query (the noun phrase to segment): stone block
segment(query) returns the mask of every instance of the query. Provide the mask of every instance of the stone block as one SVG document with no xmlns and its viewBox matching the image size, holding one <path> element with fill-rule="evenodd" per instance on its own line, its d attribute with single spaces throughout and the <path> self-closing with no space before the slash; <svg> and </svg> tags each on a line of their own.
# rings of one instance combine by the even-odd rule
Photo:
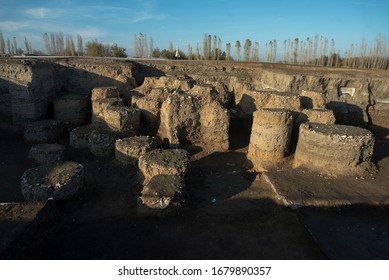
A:
<svg viewBox="0 0 389 280">
<path fill-rule="evenodd" d="M 58 144 L 50 144 L 44 143 L 46 144 L 37 144 L 31 147 L 30 152 L 29 150 L 28 158 L 32 158 L 33 159 L 37 162 L 41 164 L 47 164 L 65 160 L 65 146 Z"/>
<path fill-rule="evenodd" d="M 144 186 L 140 197 L 138 201 L 141 205 L 154 210 L 163 211 L 175 209 L 182 207 L 184 203 L 183 194 L 184 189 L 185 185 L 181 177 L 176 175 L 156 175 Z"/>
<path fill-rule="evenodd" d="M 67 125 L 72 126 L 77 126 L 81 125 L 90 121 L 91 115 L 91 103 L 88 96 L 84 95 L 76 94 L 67 94 L 59 97 L 54 100 L 54 119 L 62 122 Z"/>
<path fill-rule="evenodd" d="M 248 152 L 248 157 L 253 163 L 256 168 L 266 168 L 281 161 L 285 157 L 288 155 L 293 125 L 293 119 L 291 114 L 289 111 L 281 109 L 258 109 L 253 116 L 253 124 L 250 138 L 250 142 Z"/>
<path fill-rule="evenodd" d="M 101 99 L 114 98 L 120 98 L 120 96 L 119 91 L 117 87 L 97 87 L 92 90 L 91 100 L 94 101 Z"/>
<path fill-rule="evenodd" d="M 45 201 L 51 198 L 55 200 L 66 200 L 73 196 L 79 188 L 83 186 L 84 174 L 84 169 L 82 165 L 74 162 L 60 162 L 49 165 L 44 165 L 26 170 L 21 178 L 21 189 L 23 197 L 28 201 Z"/>
<path fill-rule="evenodd" d="M 375 140 L 373 134 L 369 131 L 359 127 L 340 125 L 330 125 L 315 123 L 305 123 L 300 125 L 300 131 L 294 161 L 294 167 L 302 166 L 317 172 L 324 174 L 337 176 L 339 175 L 352 176 L 362 174 L 367 171 L 372 170 L 373 166 L 371 162 Z"/>
<path fill-rule="evenodd" d="M 299 115 L 296 120 L 296 124 L 299 124 L 307 122 L 311 122 L 327 124 L 335 124 L 335 117 L 332 111 L 331 110 L 323 109 L 303 109 L 301 113 Z"/>
<path fill-rule="evenodd" d="M 46 142 L 57 139 L 59 137 L 64 133 L 64 129 L 62 123 L 58 121 L 54 120 L 43 120 L 41 121 L 37 121 L 30 123 L 26 124 L 24 130 L 24 140 L 31 142 Z"/>
<path fill-rule="evenodd" d="M 157 148 L 156 140 L 154 137 L 146 136 L 133 136 L 135 137 L 130 137 L 116 140 L 115 145 L 115 157 L 120 163 L 124 165 L 128 165 L 137 164 L 139 157 Z"/>
<path fill-rule="evenodd" d="M 151 178 L 157 175 L 176 175 L 183 178 L 187 172 L 190 164 L 189 161 L 189 156 L 188 152 L 182 149 L 168 149 L 170 150 L 155 149 L 139 157 L 138 166 L 140 170 L 140 175 L 142 175 L 144 183 L 143 185 L 145 185 L 149 182 Z"/>
<path fill-rule="evenodd" d="M 314 91 L 302 90 L 301 94 L 300 95 L 302 106 L 303 108 L 308 109 L 323 109 L 325 108 L 326 100 L 325 95 L 324 97 L 323 93 Z"/>
<path fill-rule="evenodd" d="M 116 134 L 122 137 L 127 137 L 134 136 L 139 134 L 140 128 L 140 110 L 136 108 L 129 107 L 123 106 L 115 106 L 111 105 L 106 107 L 103 116 L 104 123 Z"/>
</svg>

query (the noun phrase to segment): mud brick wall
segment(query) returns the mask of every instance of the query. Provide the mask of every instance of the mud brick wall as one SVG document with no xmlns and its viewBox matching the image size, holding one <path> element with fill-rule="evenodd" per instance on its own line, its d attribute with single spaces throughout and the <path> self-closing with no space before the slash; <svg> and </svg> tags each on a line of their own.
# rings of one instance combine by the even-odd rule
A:
<svg viewBox="0 0 389 280">
<path fill-rule="evenodd" d="M 371 159 L 373 152 L 374 144 L 375 140 L 373 134 L 369 131 L 365 129 L 357 127 L 341 125 L 329 125 L 314 123 L 305 123 L 300 126 L 300 132 L 294 160 L 294 167 L 302 166 L 320 173 L 337 176 L 340 175 L 360 175 L 367 171 L 371 170 L 372 166 Z"/>
</svg>

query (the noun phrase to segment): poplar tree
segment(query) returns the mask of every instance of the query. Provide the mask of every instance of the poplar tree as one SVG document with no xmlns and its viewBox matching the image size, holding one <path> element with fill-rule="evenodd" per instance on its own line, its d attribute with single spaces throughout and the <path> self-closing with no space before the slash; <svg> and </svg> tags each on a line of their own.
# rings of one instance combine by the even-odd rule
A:
<svg viewBox="0 0 389 280">
<path fill-rule="evenodd" d="M 209 58 L 208 47 L 208 35 L 205 33 L 203 37 L 203 59 L 205 59 L 205 60 Z"/>
<path fill-rule="evenodd" d="M 251 42 L 249 39 L 246 39 L 244 46 L 244 61 L 250 61 L 250 55 L 252 43 Z"/>
<path fill-rule="evenodd" d="M 192 54 L 192 48 L 190 44 L 188 44 L 188 54 L 187 55 L 189 60 L 192 60 L 193 59 Z"/>
<path fill-rule="evenodd" d="M 297 38 L 294 39 L 293 50 L 293 63 L 296 64 L 297 64 L 298 53 L 299 43 L 299 39 Z"/>
<path fill-rule="evenodd" d="M 153 39 L 151 35 L 150 34 L 149 41 L 149 52 L 150 56 L 152 56 L 154 49 L 153 43 Z"/>
<path fill-rule="evenodd" d="M 16 37 L 13 37 L 13 40 L 14 52 L 12 53 L 17 54 L 18 50 L 17 46 L 17 42 Z"/>
<path fill-rule="evenodd" d="M 213 37 L 213 41 L 212 56 L 213 60 L 217 60 L 218 59 L 217 52 L 217 37 L 215 34 Z"/>
<path fill-rule="evenodd" d="M 239 40 L 237 40 L 235 44 L 236 53 L 236 57 L 237 61 L 240 61 L 241 59 L 240 48 L 241 50 L 241 45 Z"/>
<path fill-rule="evenodd" d="M 46 34 L 45 32 L 43 36 L 44 46 L 45 44 L 46 51 L 48 55 L 52 55 L 51 45 L 49 39 L 47 32 Z"/>
<path fill-rule="evenodd" d="M 11 54 L 11 44 L 9 38 L 7 38 L 7 46 L 8 54 Z"/>
<path fill-rule="evenodd" d="M 200 48 L 198 43 L 197 42 L 196 48 L 196 52 L 195 57 L 196 55 L 196 60 L 200 60 Z"/>
<path fill-rule="evenodd" d="M 5 54 L 5 43 L 2 32 L 0 30 L 0 52 L 1 54 Z"/>
<path fill-rule="evenodd" d="M 231 45 L 230 43 L 226 43 L 226 60 L 230 61 L 231 59 Z"/>
<path fill-rule="evenodd" d="M 82 38 L 80 34 L 77 34 L 77 52 L 78 56 L 83 56 L 84 51 L 83 48 L 83 42 Z"/>
</svg>

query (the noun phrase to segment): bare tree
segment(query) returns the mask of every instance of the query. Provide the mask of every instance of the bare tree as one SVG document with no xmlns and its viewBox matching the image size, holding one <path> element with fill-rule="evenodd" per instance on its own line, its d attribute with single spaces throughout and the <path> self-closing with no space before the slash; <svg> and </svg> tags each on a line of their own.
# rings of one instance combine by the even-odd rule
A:
<svg viewBox="0 0 389 280">
<path fill-rule="evenodd" d="M 229 60 L 227 61 L 231 60 L 231 45 L 230 43 L 226 43 L 226 60 Z"/>
<path fill-rule="evenodd" d="M 196 60 L 200 60 L 200 48 L 198 43 L 197 42 L 196 48 L 196 52 L 195 56 Z"/>
<path fill-rule="evenodd" d="M 66 38 L 66 43 L 65 54 L 69 56 L 75 56 L 75 47 L 73 39 L 71 35 L 67 35 Z"/>
<path fill-rule="evenodd" d="M 222 43 L 220 37 L 218 37 L 217 52 L 217 60 L 220 60 L 221 54 L 221 45 Z"/>
<path fill-rule="evenodd" d="M 212 36 L 210 35 L 209 34 L 207 40 L 208 52 L 207 50 L 208 54 L 208 58 L 206 59 L 210 59 L 211 57 L 212 51 L 211 53 L 212 49 Z"/>
<path fill-rule="evenodd" d="M 293 50 L 293 63 L 296 64 L 297 64 L 298 60 L 297 61 L 298 57 L 298 52 L 299 44 L 299 40 L 300 39 L 296 38 L 294 40 L 293 47 L 294 45 Z"/>
<path fill-rule="evenodd" d="M 84 51 L 83 44 L 83 40 L 80 34 L 77 34 L 77 52 L 78 56 L 83 56 Z"/>
<path fill-rule="evenodd" d="M 277 61 L 276 54 L 277 56 L 277 42 L 275 38 L 273 41 L 272 59 L 272 61 L 275 62 Z"/>
<path fill-rule="evenodd" d="M 16 37 L 13 37 L 13 40 L 14 52 L 12 53 L 17 54 L 18 52 L 18 50 Z"/>
<path fill-rule="evenodd" d="M 31 41 L 30 43 L 25 35 L 24 39 L 24 43 L 25 49 L 26 54 L 31 54 L 32 52 L 31 45 Z"/>
<path fill-rule="evenodd" d="M 240 61 L 241 59 L 241 55 L 240 51 L 241 49 L 241 45 L 239 40 L 237 40 L 235 44 L 236 53 L 236 57 L 237 61 Z"/>
<path fill-rule="evenodd" d="M 149 41 L 149 45 L 150 51 L 149 52 L 150 56 L 151 56 L 154 50 L 153 39 L 151 35 L 150 34 Z"/>
<path fill-rule="evenodd" d="M 246 39 L 244 46 L 244 61 L 250 61 L 250 55 L 252 43 L 251 42 L 249 39 Z"/>
<path fill-rule="evenodd" d="M 192 52 L 192 48 L 190 44 L 188 44 L 188 54 L 187 55 L 189 60 L 192 60 L 193 58 Z"/>
<path fill-rule="evenodd" d="M 203 59 L 207 59 L 209 58 L 208 47 L 208 35 L 205 33 L 203 37 Z"/>
<path fill-rule="evenodd" d="M 56 35 L 52 33 L 51 35 L 50 33 L 50 42 L 51 40 L 49 48 L 51 50 L 51 54 L 57 54 L 59 53 L 58 46 L 56 44 Z"/>
<path fill-rule="evenodd" d="M 217 60 L 218 59 L 217 54 L 217 36 L 215 35 L 214 34 L 213 39 L 212 55 L 212 59 L 215 60 Z"/>
<path fill-rule="evenodd" d="M 7 38 L 7 46 L 8 54 L 10 54 L 12 53 L 11 50 L 12 52 L 11 48 L 11 44 L 9 38 Z"/>
<path fill-rule="evenodd" d="M 172 41 L 169 41 L 168 46 L 168 51 L 171 53 L 173 53 L 173 45 Z"/>
<path fill-rule="evenodd" d="M 252 46 L 252 50 L 251 61 L 258 62 L 259 62 L 259 42 L 255 42 L 253 48 Z"/>
<path fill-rule="evenodd" d="M 52 55 L 51 45 L 49 39 L 49 37 L 47 33 L 44 33 L 43 35 L 43 39 L 46 51 L 48 55 Z"/>
<path fill-rule="evenodd" d="M 317 65 L 317 56 L 318 40 L 318 34 L 316 34 L 314 38 L 313 45 L 313 53 L 312 58 L 314 62 L 315 65 Z"/>
<path fill-rule="evenodd" d="M 3 54 L 5 53 L 5 43 L 2 32 L 0 30 L 0 53 Z"/>
</svg>

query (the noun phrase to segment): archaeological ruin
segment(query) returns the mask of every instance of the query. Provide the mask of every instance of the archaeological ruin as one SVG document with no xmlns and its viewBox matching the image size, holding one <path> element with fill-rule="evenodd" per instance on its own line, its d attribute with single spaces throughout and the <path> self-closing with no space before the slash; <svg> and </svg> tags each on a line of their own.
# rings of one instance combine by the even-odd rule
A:
<svg viewBox="0 0 389 280">
<path fill-rule="evenodd" d="M 389 123 L 389 76 L 385 70 L 366 70 L 254 63 L 163 60 L 126 60 L 79 58 L 0 58 L 0 131 L 3 136 L 1 168 L 5 168 L 1 176 L 10 176 L 0 187 L 0 217 L 6 218 L 12 207 L 27 208 L 40 203 L 38 214 L 46 207 L 55 207 L 50 213 L 57 213 L 49 232 L 53 232 L 52 242 L 42 247 L 43 256 L 34 251 L 36 247 L 29 243 L 39 232 L 39 227 L 26 233 L 23 229 L 0 250 L 0 257 L 18 258 L 25 253 L 29 258 L 46 257 L 75 235 L 106 230 L 108 235 L 121 229 L 92 228 L 92 224 L 134 221 L 140 230 L 129 224 L 125 232 L 144 232 L 151 241 L 136 241 L 145 246 L 144 258 L 152 256 L 151 247 L 156 246 L 167 255 L 164 245 L 164 235 L 153 235 L 149 232 L 164 230 L 176 238 L 179 245 L 194 252 L 193 258 L 220 256 L 221 251 L 212 244 L 204 245 L 219 254 L 204 254 L 180 236 L 193 232 L 199 236 L 198 242 L 203 242 L 212 235 L 198 225 L 203 219 L 210 224 L 226 221 L 242 222 L 256 215 L 259 221 L 250 223 L 259 228 L 273 217 L 288 221 L 301 231 L 299 236 L 310 236 L 301 228 L 293 210 L 302 207 L 337 207 L 362 204 L 388 206 L 389 200 L 387 170 Z M 53 253 L 57 258 L 88 257 L 74 246 L 75 254 Z M 50 227 L 39 215 L 32 211 L 31 221 Z M 311 253 L 316 243 L 303 241 L 301 246 Z M 293 257 L 314 258 L 322 255 L 293 253 Z M 296 231 L 285 229 L 291 236 L 283 237 L 290 241 Z M 245 257 L 258 257 L 248 248 Z M 266 224 L 264 231 L 272 232 L 272 224 Z M 135 253 L 126 251 L 127 257 L 135 257 Z M 115 257 L 106 251 L 103 255 L 108 258 Z M 183 216 L 194 223 L 183 222 Z M 159 219 L 164 219 L 168 225 L 162 225 Z M 95 236 L 98 244 L 105 242 Z M 77 229 L 73 235 L 72 224 Z M 62 227 L 67 235 L 60 233 Z"/>
</svg>

